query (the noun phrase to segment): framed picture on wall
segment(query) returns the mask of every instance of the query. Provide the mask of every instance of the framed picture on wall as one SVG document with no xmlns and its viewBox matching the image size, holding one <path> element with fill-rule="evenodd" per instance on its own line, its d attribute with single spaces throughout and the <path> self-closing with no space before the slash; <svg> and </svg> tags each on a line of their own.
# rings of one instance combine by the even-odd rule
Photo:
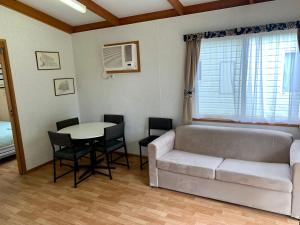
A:
<svg viewBox="0 0 300 225">
<path fill-rule="evenodd" d="M 4 88 L 4 81 L 2 68 L 2 64 L 0 62 L 0 88 Z"/>
<path fill-rule="evenodd" d="M 58 79 L 54 79 L 54 84 L 55 96 L 67 95 L 71 94 L 75 94 L 75 89 L 74 78 L 60 78 Z"/>
<path fill-rule="evenodd" d="M 35 53 L 36 57 L 37 67 L 38 70 L 59 70 L 61 69 L 60 58 L 59 52 L 54 52 L 40 51 L 36 51 Z"/>
</svg>

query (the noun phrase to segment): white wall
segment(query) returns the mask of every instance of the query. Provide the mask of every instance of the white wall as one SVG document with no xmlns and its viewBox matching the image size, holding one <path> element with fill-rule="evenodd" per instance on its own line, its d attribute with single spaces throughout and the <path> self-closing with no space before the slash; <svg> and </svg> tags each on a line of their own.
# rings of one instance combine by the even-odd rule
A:
<svg viewBox="0 0 300 225">
<path fill-rule="evenodd" d="M 146 135 L 146 119 L 150 116 L 172 117 L 177 125 L 180 121 L 182 109 L 185 44 L 183 40 L 183 34 L 208 31 L 252 25 L 259 25 L 274 22 L 285 22 L 299 19 L 300 5 L 300 0 L 277 0 L 277 1 L 248 6 L 209 12 L 141 23 L 74 34 L 72 38 L 76 70 L 78 75 L 79 99 L 81 119 L 85 121 L 99 120 L 104 113 L 120 113 L 126 115 L 126 129 L 129 148 L 132 153 L 137 153 L 138 147 L 136 141 Z M 140 40 L 142 73 L 117 75 L 114 79 L 104 80 L 101 76 L 103 69 L 102 64 L 101 47 L 105 44 L 127 41 Z M 294 135 L 299 135 L 298 129 L 289 129 Z"/>
<path fill-rule="evenodd" d="M 75 77 L 71 36 L 67 34 L 16 12 L 0 6 L 0 38 L 7 41 L 10 60 L 15 90 L 23 141 L 27 170 L 35 167 L 52 159 L 52 152 L 47 134 L 47 130 L 55 130 L 55 122 L 72 116 L 78 116 L 78 101 L 77 94 L 57 97 L 54 96 L 53 78 Z M 36 50 L 60 51 L 62 69 L 50 71 L 38 71 L 36 66 L 35 53 Z"/>
</svg>

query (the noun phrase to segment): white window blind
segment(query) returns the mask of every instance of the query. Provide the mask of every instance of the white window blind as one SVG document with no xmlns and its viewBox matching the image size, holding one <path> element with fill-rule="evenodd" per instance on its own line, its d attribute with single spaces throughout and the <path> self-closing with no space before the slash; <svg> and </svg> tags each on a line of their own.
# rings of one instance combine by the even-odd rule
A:
<svg viewBox="0 0 300 225">
<path fill-rule="evenodd" d="M 207 39 L 202 39 L 200 57 L 196 81 L 195 90 L 194 118 L 226 119 L 243 122 L 254 122 L 285 123 L 294 124 L 299 122 L 300 84 L 300 61 L 297 37 L 297 33 L 294 29 L 288 31 L 284 31 L 235 36 Z"/>
</svg>

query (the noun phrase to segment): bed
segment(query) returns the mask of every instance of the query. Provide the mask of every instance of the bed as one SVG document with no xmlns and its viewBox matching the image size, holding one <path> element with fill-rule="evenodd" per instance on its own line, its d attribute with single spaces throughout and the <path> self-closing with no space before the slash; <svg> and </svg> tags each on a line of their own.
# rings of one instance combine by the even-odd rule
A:
<svg viewBox="0 0 300 225">
<path fill-rule="evenodd" d="M 13 136 L 12 131 L 11 124 L 10 122 L 0 121 L 0 159 L 2 159 L 4 158 L 15 154 L 15 149 L 13 140 Z"/>
</svg>

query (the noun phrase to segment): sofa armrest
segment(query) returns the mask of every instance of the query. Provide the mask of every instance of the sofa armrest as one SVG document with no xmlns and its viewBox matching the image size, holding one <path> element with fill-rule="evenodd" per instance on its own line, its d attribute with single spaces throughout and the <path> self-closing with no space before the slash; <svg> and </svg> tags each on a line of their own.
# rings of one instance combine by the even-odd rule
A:
<svg viewBox="0 0 300 225">
<path fill-rule="evenodd" d="M 150 186 L 158 187 L 158 170 L 156 164 L 156 160 L 162 156 L 163 155 L 170 151 L 174 148 L 175 136 L 175 132 L 176 131 L 172 130 L 164 134 L 160 137 L 155 140 L 148 145 L 148 150 L 149 170 Z"/>
<path fill-rule="evenodd" d="M 290 150 L 290 164 L 292 168 L 296 163 L 300 163 L 300 140 L 295 140 L 292 144 Z"/>
<path fill-rule="evenodd" d="M 300 217 L 300 140 L 295 140 L 292 144 L 290 151 L 290 163 L 292 174 L 293 189 L 292 206 L 292 216 L 299 219 Z"/>
</svg>

